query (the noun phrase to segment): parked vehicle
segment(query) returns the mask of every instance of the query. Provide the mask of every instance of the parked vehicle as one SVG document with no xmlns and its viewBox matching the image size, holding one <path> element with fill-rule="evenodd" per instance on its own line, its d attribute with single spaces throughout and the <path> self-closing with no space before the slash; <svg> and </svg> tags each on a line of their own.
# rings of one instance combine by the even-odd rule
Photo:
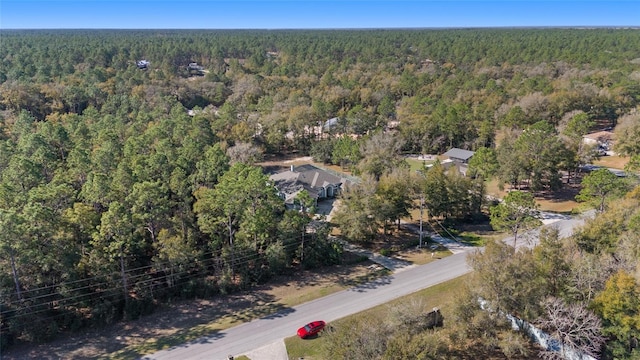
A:
<svg viewBox="0 0 640 360">
<path fill-rule="evenodd" d="M 581 171 L 587 173 L 603 168 L 601 166 L 590 164 L 586 164 L 581 167 Z"/>
<path fill-rule="evenodd" d="M 318 321 L 314 321 L 309 323 L 302 327 L 297 330 L 297 334 L 300 338 L 305 339 L 311 336 L 313 336 L 317 334 L 322 330 L 323 330 L 326 324 L 324 321 L 320 320 Z"/>
</svg>

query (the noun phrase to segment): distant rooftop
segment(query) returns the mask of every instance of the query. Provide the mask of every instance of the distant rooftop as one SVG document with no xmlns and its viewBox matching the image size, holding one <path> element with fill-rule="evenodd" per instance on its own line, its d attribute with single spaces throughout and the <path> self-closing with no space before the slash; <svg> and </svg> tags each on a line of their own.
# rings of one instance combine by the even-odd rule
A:
<svg viewBox="0 0 640 360">
<path fill-rule="evenodd" d="M 584 135 L 584 138 L 590 139 L 596 141 L 604 142 L 605 141 L 611 141 L 615 139 L 615 135 L 613 132 L 609 131 L 599 131 L 597 132 L 596 132 Z"/>
<path fill-rule="evenodd" d="M 141 69 L 146 69 L 150 63 L 149 61 L 142 59 L 144 60 L 141 60 L 137 61 L 137 67 Z"/>
</svg>

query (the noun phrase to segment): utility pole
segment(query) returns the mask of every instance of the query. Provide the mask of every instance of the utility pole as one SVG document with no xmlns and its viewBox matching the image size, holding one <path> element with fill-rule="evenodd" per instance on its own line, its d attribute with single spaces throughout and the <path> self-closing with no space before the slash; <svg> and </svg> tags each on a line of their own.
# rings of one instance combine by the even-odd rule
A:
<svg viewBox="0 0 640 360">
<path fill-rule="evenodd" d="M 424 198 L 424 194 L 421 194 L 420 201 L 420 221 L 419 240 L 419 246 L 420 250 L 422 248 L 423 240 L 423 216 Z"/>
<path fill-rule="evenodd" d="M 424 188 L 423 189 L 421 185 L 420 194 L 420 216 L 419 243 L 419 248 L 421 249 L 423 245 L 423 212 L 425 199 Z M 424 172 L 420 170 L 416 170 L 416 173 L 420 175 L 422 178 L 426 178 L 426 177 Z"/>
</svg>

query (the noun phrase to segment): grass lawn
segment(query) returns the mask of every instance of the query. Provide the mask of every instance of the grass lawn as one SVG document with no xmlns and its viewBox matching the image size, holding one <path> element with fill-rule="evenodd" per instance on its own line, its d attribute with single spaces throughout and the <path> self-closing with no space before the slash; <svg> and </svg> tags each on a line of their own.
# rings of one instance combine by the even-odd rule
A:
<svg viewBox="0 0 640 360">
<path fill-rule="evenodd" d="M 499 235 L 488 236 L 484 235 L 479 235 L 473 232 L 463 231 L 456 235 L 457 239 L 461 242 L 468 245 L 473 246 L 480 247 L 485 245 L 486 241 L 490 238 L 499 237 Z"/>
<path fill-rule="evenodd" d="M 416 171 L 417 170 L 423 170 L 425 165 L 434 163 L 434 161 L 420 160 L 412 158 L 405 158 L 405 160 L 409 165 L 412 172 Z"/>
<path fill-rule="evenodd" d="M 394 257 L 418 265 L 423 265 L 436 260 L 452 255 L 452 253 L 446 248 L 437 243 L 428 241 L 425 239 L 423 244 L 423 248 L 419 249 L 417 248 L 413 248 L 400 251 L 394 254 Z"/>
<path fill-rule="evenodd" d="M 416 265 L 422 265 L 451 255 L 452 254 L 448 249 L 433 241 L 426 235 L 423 239 L 423 244 L 422 248 L 418 248 L 419 242 L 419 234 L 408 228 L 408 224 L 404 224 L 399 231 L 396 226 L 390 226 L 387 235 L 380 232 L 375 241 L 361 245 L 367 249 L 385 256 L 388 256 L 400 259 Z M 424 225 L 425 233 L 428 230 L 426 221 Z"/>
<path fill-rule="evenodd" d="M 505 234 L 493 231 L 488 223 L 458 223 L 453 227 L 456 229 L 448 228 L 449 232 L 456 237 L 457 240 L 471 246 L 482 246 L 490 239 L 500 239 L 505 237 Z M 438 229 L 438 233 L 442 236 L 451 238 L 448 234 L 434 222 L 427 221 L 427 212 L 423 210 L 423 231 L 430 233 L 434 231 L 434 228 Z M 419 209 L 412 209 L 410 212 L 410 216 L 404 220 L 415 224 L 419 224 L 420 214 Z M 424 250 L 430 258 L 431 252 L 427 250 Z M 428 247 L 435 243 L 429 243 L 424 247 Z M 442 256 L 440 253 L 436 253 L 436 257 Z M 420 262 L 416 262 L 417 264 L 421 264 Z"/>
<path fill-rule="evenodd" d="M 468 223 L 462 223 L 456 224 L 454 234 L 459 241 L 470 246 L 480 247 L 485 245 L 489 240 L 501 240 L 509 236 L 507 232 L 494 231 L 487 219 L 486 222 Z"/>
<path fill-rule="evenodd" d="M 421 301 L 427 311 L 435 307 L 439 308 L 444 315 L 446 320 L 446 313 L 450 311 L 452 304 L 468 276 L 467 275 L 439 284 L 409 295 L 402 297 L 390 302 L 335 321 L 329 325 L 334 325 L 346 321 L 352 317 L 365 317 L 373 319 L 385 319 L 390 307 L 406 302 Z M 296 336 L 290 337 L 285 339 L 289 359 L 301 359 L 324 360 L 321 351 L 327 338 L 320 333 L 319 337 L 312 339 L 302 340 Z"/>
</svg>

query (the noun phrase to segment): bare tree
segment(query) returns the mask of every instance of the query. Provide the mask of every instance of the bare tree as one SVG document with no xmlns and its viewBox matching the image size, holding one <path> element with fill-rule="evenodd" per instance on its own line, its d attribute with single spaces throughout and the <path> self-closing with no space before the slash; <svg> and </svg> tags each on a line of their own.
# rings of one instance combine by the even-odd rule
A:
<svg viewBox="0 0 640 360">
<path fill-rule="evenodd" d="M 640 154 L 640 112 L 634 110 L 631 112 L 622 116 L 618 120 L 618 124 L 615 129 L 616 141 L 614 147 L 615 151 L 623 155 L 628 155 L 630 156 Z"/>
<path fill-rule="evenodd" d="M 610 254 L 595 255 L 584 252 L 579 249 L 576 244 L 571 244 L 566 251 L 568 260 L 571 264 L 570 273 L 568 274 L 566 291 L 571 298 L 580 301 L 592 301 L 598 292 L 603 291 L 607 279 L 618 271 L 624 263 L 617 260 Z"/>
<path fill-rule="evenodd" d="M 543 302 L 547 313 L 539 320 L 538 325 L 559 341 L 561 346 L 560 351 L 556 351 L 557 349 L 546 350 L 541 353 L 541 356 L 546 359 L 566 359 L 568 353 L 573 352 L 580 354 L 580 356 L 588 355 L 597 358 L 605 341 L 605 337 L 601 333 L 602 325 L 600 320 L 595 314 L 588 310 L 586 304 L 582 303 L 567 304 L 563 300 L 556 298 L 548 298 Z"/>
<path fill-rule="evenodd" d="M 262 150 L 255 146 L 249 143 L 239 143 L 227 149 L 227 155 L 230 159 L 230 163 L 235 163 L 240 162 L 251 165 L 261 160 L 262 158 Z"/>
<path fill-rule="evenodd" d="M 544 119 L 548 117 L 549 100 L 545 95 L 540 92 L 533 92 L 535 93 L 530 93 L 523 96 L 515 103 L 515 106 L 519 106 L 523 111 L 526 117 L 529 121 L 533 122 L 533 119 Z"/>
<path fill-rule="evenodd" d="M 391 135 L 380 132 L 373 135 L 364 142 L 360 148 L 360 153 L 365 155 L 358 165 L 362 172 L 367 173 L 375 177 L 376 181 L 380 180 L 380 177 L 391 172 L 396 168 L 402 164 L 402 159 L 399 155 L 404 142 L 397 136 Z"/>
</svg>

